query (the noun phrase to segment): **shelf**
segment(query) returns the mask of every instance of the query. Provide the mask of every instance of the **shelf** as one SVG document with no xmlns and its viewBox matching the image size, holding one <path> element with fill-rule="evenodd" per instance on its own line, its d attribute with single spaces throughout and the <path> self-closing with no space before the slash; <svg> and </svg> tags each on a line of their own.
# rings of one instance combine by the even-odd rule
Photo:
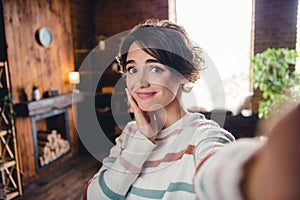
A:
<svg viewBox="0 0 300 200">
<path fill-rule="evenodd" d="M 18 116 L 25 117 L 39 115 L 51 112 L 51 111 L 59 109 L 62 109 L 82 101 L 83 97 L 83 95 L 79 93 L 68 93 L 70 94 L 66 94 L 53 97 L 46 98 L 36 101 L 32 101 L 19 103 L 15 104 L 15 111 L 17 115 Z"/>
<path fill-rule="evenodd" d="M 6 130 L 2 130 L 1 132 L 0 130 L 0 137 L 2 137 L 6 135 L 7 133 L 7 131 Z"/>
<path fill-rule="evenodd" d="M 16 163 L 16 161 L 14 160 L 8 161 L 4 160 L 0 160 L 0 170 L 6 169 L 15 165 Z"/>
<path fill-rule="evenodd" d="M 75 53 L 85 53 L 83 54 L 88 53 L 92 50 L 88 49 L 75 49 Z"/>
<path fill-rule="evenodd" d="M 16 139 L 15 126 L 14 111 L 12 98 L 7 104 L 2 102 L 0 105 L 0 121 L 2 121 L 0 128 L 0 158 L 1 156 L 0 162 L 1 180 L 2 180 L 1 184 L 5 187 L 6 198 L 5 199 L 9 200 L 23 194 L 22 193 L 21 174 L 19 166 L 19 161 L 17 143 Z M 8 65 L 7 61 L 3 62 L 0 62 L 0 81 L 1 89 L 6 92 L 2 94 L 8 96 L 6 97 L 11 97 L 10 89 L 10 82 L 8 70 Z"/>
<path fill-rule="evenodd" d="M 7 199 L 13 199 L 18 196 L 19 196 L 19 192 L 11 192 L 7 191 L 6 194 Z"/>
<path fill-rule="evenodd" d="M 114 114 L 111 112 L 111 110 L 107 112 L 96 112 L 97 116 L 99 115 L 102 116 L 102 115 L 109 116 L 113 117 L 114 115 L 121 116 L 125 117 L 130 116 L 131 116 L 131 113 L 127 112 L 116 113 Z"/>
</svg>

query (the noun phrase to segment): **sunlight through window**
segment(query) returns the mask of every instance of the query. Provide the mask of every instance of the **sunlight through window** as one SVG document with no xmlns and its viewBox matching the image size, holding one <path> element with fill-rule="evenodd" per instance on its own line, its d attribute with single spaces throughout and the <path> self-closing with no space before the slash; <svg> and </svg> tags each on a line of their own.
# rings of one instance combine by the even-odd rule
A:
<svg viewBox="0 0 300 200">
<path fill-rule="evenodd" d="M 249 77 L 251 53 L 251 44 L 252 6 L 252 0 L 248 0 L 244 1 L 236 0 L 221 1 L 191 0 L 187 1 L 183 0 L 176 0 L 176 19 L 178 24 L 183 25 L 193 41 L 199 45 L 206 53 L 210 58 L 212 62 L 208 63 L 210 68 L 215 67 L 222 82 L 216 84 L 211 88 L 207 87 L 207 80 L 200 79 L 193 90 L 193 95 L 197 96 L 197 105 L 191 101 L 188 94 L 185 99 L 190 101 L 185 101 L 186 107 L 197 106 L 203 107 L 207 110 L 223 108 L 233 111 L 249 96 Z M 221 87 L 217 84 L 223 84 L 225 95 L 225 102 L 217 102 L 222 94 L 214 89 Z"/>
</svg>

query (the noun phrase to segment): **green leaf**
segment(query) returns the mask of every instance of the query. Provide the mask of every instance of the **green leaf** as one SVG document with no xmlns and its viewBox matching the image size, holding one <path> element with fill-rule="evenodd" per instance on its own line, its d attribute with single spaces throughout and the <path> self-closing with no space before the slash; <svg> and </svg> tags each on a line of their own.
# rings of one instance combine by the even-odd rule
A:
<svg viewBox="0 0 300 200">
<path fill-rule="evenodd" d="M 284 101 L 291 99 L 295 99 L 299 101 L 300 91 L 300 86 L 298 92 L 288 89 L 300 85 L 300 74 L 295 74 L 295 72 L 291 71 L 296 63 L 296 60 L 298 56 L 298 52 L 294 49 L 282 48 L 267 48 L 264 52 L 258 53 L 252 58 L 253 70 L 252 78 L 253 80 L 253 86 L 255 89 L 259 88 L 262 92 L 262 96 L 264 100 L 260 102 L 259 107 L 259 116 L 263 118 L 267 118 L 271 112 L 277 109 L 278 105 Z"/>
</svg>

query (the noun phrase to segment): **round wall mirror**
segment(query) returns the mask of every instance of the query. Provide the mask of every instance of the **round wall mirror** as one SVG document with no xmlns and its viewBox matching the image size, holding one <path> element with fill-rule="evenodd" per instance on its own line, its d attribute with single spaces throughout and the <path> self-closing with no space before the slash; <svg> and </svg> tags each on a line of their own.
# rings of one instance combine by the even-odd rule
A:
<svg viewBox="0 0 300 200">
<path fill-rule="evenodd" d="M 46 47 L 50 46 L 53 40 L 52 34 L 49 28 L 44 27 L 40 28 L 36 31 L 36 36 L 35 34 L 37 42 L 42 46 Z"/>
</svg>

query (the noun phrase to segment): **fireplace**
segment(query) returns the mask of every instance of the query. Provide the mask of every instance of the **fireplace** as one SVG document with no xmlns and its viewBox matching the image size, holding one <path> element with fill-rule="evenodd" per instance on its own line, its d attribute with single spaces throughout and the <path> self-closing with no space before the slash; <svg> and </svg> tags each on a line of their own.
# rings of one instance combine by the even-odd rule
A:
<svg viewBox="0 0 300 200">
<path fill-rule="evenodd" d="M 42 99 L 37 101 L 24 102 L 15 104 L 14 108 L 16 113 L 18 117 L 29 117 L 30 121 L 32 136 L 33 147 L 34 157 L 34 161 L 35 171 L 38 172 L 43 169 L 51 165 L 63 157 L 71 152 L 70 136 L 70 132 L 68 111 L 68 107 L 80 102 L 83 98 L 82 94 L 75 94 L 71 93 Z"/>
<path fill-rule="evenodd" d="M 44 168 L 50 165 L 64 156 L 70 152 L 70 136 L 69 129 L 68 116 L 67 109 L 62 109 L 58 110 L 54 110 L 47 113 L 34 116 L 31 117 L 31 125 L 32 129 L 35 159 L 36 170 L 39 171 Z"/>
</svg>

